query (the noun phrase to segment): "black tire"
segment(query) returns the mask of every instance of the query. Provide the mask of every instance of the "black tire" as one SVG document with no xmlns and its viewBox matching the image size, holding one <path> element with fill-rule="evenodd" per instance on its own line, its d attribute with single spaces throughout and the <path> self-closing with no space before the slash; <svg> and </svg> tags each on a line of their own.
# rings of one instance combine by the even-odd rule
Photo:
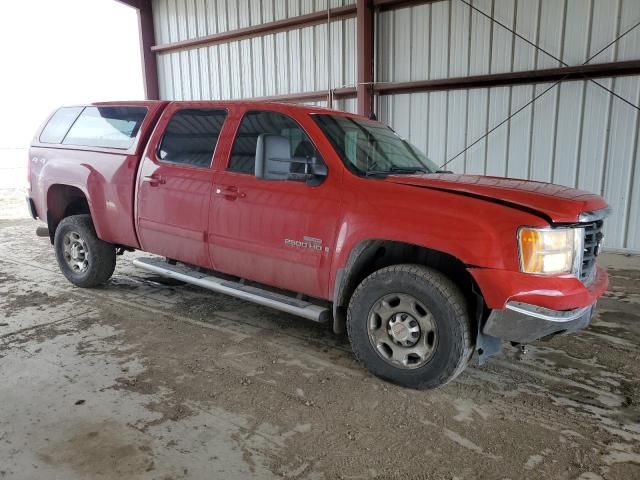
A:
<svg viewBox="0 0 640 480">
<path fill-rule="evenodd" d="M 417 389 L 429 389 L 444 386 L 458 376 L 468 364 L 474 349 L 471 333 L 471 327 L 465 298 L 456 286 L 445 276 L 439 272 L 421 265 L 402 264 L 384 268 L 375 272 L 366 278 L 357 288 L 350 301 L 347 317 L 347 330 L 354 354 L 374 375 L 405 387 Z M 434 327 L 434 340 L 430 355 L 422 360 L 424 364 L 418 363 L 414 369 L 391 364 L 390 358 L 385 360 L 369 337 L 371 316 L 381 304 L 382 299 L 393 298 L 393 295 L 412 296 L 428 309 L 429 321 Z M 384 328 L 390 334 L 388 323 L 379 328 Z M 374 322 L 387 321 L 383 319 Z"/>
<path fill-rule="evenodd" d="M 103 241 L 97 237 L 90 215 L 75 215 L 64 218 L 59 224 L 56 230 L 54 240 L 54 247 L 58 264 L 65 277 L 74 285 L 84 288 L 91 288 L 103 284 L 110 278 L 114 271 L 116 262 L 116 254 L 115 247 L 111 244 Z M 77 270 L 70 264 L 71 260 L 65 255 L 65 239 L 72 235 L 77 236 L 84 247 L 82 250 L 86 264 L 86 268 Z"/>
</svg>

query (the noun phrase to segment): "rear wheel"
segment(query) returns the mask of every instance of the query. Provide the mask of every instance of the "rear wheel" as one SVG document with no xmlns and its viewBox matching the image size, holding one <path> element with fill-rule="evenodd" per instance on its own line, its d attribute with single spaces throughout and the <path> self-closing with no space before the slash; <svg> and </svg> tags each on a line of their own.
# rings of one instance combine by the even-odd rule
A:
<svg viewBox="0 0 640 480">
<path fill-rule="evenodd" d="M 90 215 L 75 215 L 64 218 L 57 227 L 54 239 L 54 247 L 58 264 L 62 272 L 69 281 L 78 287 L 91 288 L 106 282 L 111 276 L 115 268 L 116 258 L 116 251 L 113 245 L 98 239 Z"/>
<path fill-rule="evenodd" d="M 423 389 L 434 388 L 447 384 L 464 370 L 473 351 L 470 324 L 465 299 L 456 286 L 440 272 L 420 265 L 395 265 L 375 272 L 365 279 L 355 291 L 349 304 L 347 326 L 350 340 L 355 354 L 374 375 L 407 387 Z"/>
</svg>

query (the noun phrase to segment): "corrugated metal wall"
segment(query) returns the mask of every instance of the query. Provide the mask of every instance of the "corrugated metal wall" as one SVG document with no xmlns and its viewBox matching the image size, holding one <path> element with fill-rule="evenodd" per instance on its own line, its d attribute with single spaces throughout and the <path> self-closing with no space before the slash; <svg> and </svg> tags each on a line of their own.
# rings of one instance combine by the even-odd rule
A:
<svg viewBox="0 0 640 480">
<path fill-rule="evenodd" d="M 378 63 L 377 81 L 399 81 L 435 79 L 558 67 L 562 64 L 458 0 L 451 0 L 383 12 L 377 17 Z M 477 8 L 569 65 L 580 65 L 623 32 L 640 20 L 640 0 L 467 0 Z M 636 59 L 640 58 L 640 31 L 637 29 L 590 61 L 591 64 Z"/>
<path fill-rule="evenodd" d="M 516 177 L 557 183 L 601 193 L 615 210 L 606 227 L 606 248 L 640 251 L 640 186 L 639 115 L 637 110 L 616 98 L 591 81 L 570 81 L 558 85 L 447 166 L 452 171 Z M 454 0 L 384 12 L 378 16 L 377 81 L 422 80 L 555 67 L 562 65 L 459 1 Z M 532 85 L 382 96 L 378 101 L 379 118 L 407 137 L 439 164 L 445 163 L 552 84 Z M 570 65 L 581 64 L 640 19 L 640 0 L 474 0 L 474 5 Z M 640 29 L 636 29 L 589 63 L 640 59 Z M 640 105 L 640 77 L 620 77 L 595 80 L 636 105 Z"/>
<path fill-rule="evenodd" d="M 615 210 L 608 223 L 605 242 L 608 248 L 640 252 L 640 183 L 639 112 L 590 81 L 570 81 L 557 86 L 449 164 L 448 168 L 457 172 L 483 173 L 539 180 L 574 186 L 603 194 Z M 161 97 L 171 99 L 216 99 L 245 98 L 305 92 L 356 84 L 356 26 L 354 18 L 331 22 L 329 37 L 326 23 L 238 41 L 158 55 Z M 450 0 L 379 13 L 376 19 L 376 81 L 402 81 L 434 79 L 557 67 L 563 64 L 540 51 L 458 0 Z M 378 116 L 425 151 L 435 161 L 443 164 L 551 85 L 518 86 L 380 96 L 377 102 Z M 472 0 L 472 4 L 569 65 L 580 65 L 640 19 L 640 0 Z M 355 2 L 348 0 L 153 0 L 157 44 L 165 44 L 322 10 Z M 594 63 L 640 59 L 640 28 L 589 62 Z M 640 77 L 620 77 L 595 80 L 635 104 L 640 104 Z M 334 108 L 355 112 L 355 99 L 335 101 Z M 324 107 L 327 102 L 310 102 Z"/>
<path fill-rule="evenodd" d="M 354 84 L 356 80 L 355 46 L 356 42 L 355 18 L 331 21 L 330 36 L 327 35 L 327 23 L 253 38 L 158 55 L 158 65 L 161 97 L 172 99 L 235 99 L 314 91 Z M 240 0 L 154 0 L 153 7 L 157 40 L 159 44 L 189 39 L 327 9 L 327 0 L 278 0 L 274 1 Z M 335 7 L 353 3 L 353 1 L 331 0 L 330 6 Z M 350 105 L 343 101 L 339 105 Z"/>
</svg>

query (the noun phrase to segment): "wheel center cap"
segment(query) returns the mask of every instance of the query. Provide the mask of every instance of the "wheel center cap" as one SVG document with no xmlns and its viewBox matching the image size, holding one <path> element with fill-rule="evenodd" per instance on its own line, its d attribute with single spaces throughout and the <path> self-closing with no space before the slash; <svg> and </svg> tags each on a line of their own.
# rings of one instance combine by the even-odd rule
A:
<svg viewBox="0 0 640 480">
<path fill-rule="evenodd" d="M 397 344 L 406 347 L 410 347 L 416 344 L 420 336 L 420 328 L 418 323 L 413 316 L 405 313 L 398 313 L 389 320 L 388 329 L 388 333 L 392 340 Z"/>
<path fill-rule="evenodd" d="M 409 331 L 407 327 L 402 323 L 399 323 L 399 322 L 392 325 L 391 330 L 392 335 L 396 340 L 403 341 L 408 337 Z"/>
</svg>

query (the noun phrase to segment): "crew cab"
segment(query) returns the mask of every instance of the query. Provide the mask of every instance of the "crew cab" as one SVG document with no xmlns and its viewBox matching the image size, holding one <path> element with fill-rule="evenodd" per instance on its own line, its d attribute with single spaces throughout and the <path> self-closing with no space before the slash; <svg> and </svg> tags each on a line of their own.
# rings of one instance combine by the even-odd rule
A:
<svg viewBox="0 0 640 480">
<path fill-rule="evenodd" d="M 607 274 L 595 262 L 601 247 L 603 222 L 609 208 L 600 196 L 559 185 L 505 178 L 454 174 L 442 170 L 411 144 L 379 122 L 350 113 L 280 103 L 241 101 L 199 102 L 151 101 L 98 103 L 57 109 L 38 131 L 29 150 L 29 207 L 33 217 L 44 221 L 62 274 L 74 285 L 87 288 L 106 283 L 114 271 L 117 254 L 138 250 L 157 255 L 133 260 L 141 268 L 319 322 L 330 322 L 336 334 L 347 331 L 355 355 L 373 374 L 411 388 L 434 388 L 448 383 L 464 370 L 475 350 L 481 363 L 500 351 L 503 342 L 525 343 L 583 329 L 591 320 L 596 302 L 608 286 Z"/>
</svg>

